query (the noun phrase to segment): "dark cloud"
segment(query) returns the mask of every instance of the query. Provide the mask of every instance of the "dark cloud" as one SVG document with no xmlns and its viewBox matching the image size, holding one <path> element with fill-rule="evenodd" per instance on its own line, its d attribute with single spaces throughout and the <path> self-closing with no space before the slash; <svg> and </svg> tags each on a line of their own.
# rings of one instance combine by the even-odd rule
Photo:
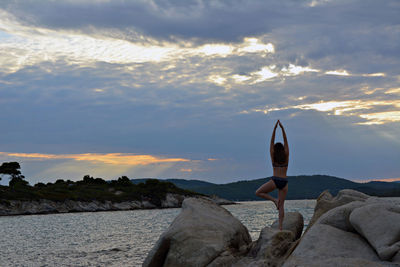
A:
<svg viewBox="0 0 400 267">
<path fill-rule="evenodd" d="M 200 172 L 186 173 L 185 177 L 209 179 L 217 177 L 213 182 L 227 182 L 231 179 L 256 178 L 270 175 L 271 169 L 267 155 L 267 146 L 274 121 L 280 117 L 287 128 L 292 150 L 290 174 L 329 174 L 355 179 L 398 176 L 399 141 L 393 138 L 400 131 L 398 122 L 372 126 L 354 124 L 367 121 L 356 113 L 336 116 L 314 110 L 304 110 L 294 106 L 322 101 L 391 101 L 399 96 L 395 94 L 386 94 L 387 88 L 398 88 L 399 50 L 399 5 L 397 1 L 321 1 L 320 5 L 309 7 L 310 1 L 202 1 L 135 1 L 131 2 L 119 0 L 84 3 L 76 1 L 3 1 L 0 7 L 28 26 L 54 29 L 61 33 L 65 30 L 95 35 L 105 35 L 136 41 L 140 34 L 157 41 L 241 42 L 243 37 L 258 36 L 266 43 L 274 43 L 276 52 L 266 55 L 258 53 L 242 55 L 234 54 L 224 57 L 194 55 L 158 62 L 115 64 L 100 62 L 79 65 L 59 58 L 55 61 L 46 61 L 23 67 L 12 73 L 0 73 L 0 123 L 7 131 L 1 131 L 0 145 L 3 151 L 50 153 L 122 152 L 178 156 L 193 159 L 221 158 Z M 321 71 L 292 76 L 281 76 L 259 83 L 234 83 L 229 80 L 235 73 L 249 76 L 266 66 L 275 65 L 277 72 L 290 64 L 312 67 Z M 212 84 L 208 79 L 212 74 L 225 76 L 228 80 L 225 85 Z M 325 71 L 343 69 L 354 75 L 345 76 L 325 75 Z M 399 107 L 375 105 L 369 112 L 395 110 Z M 361 74 L 385 72 L 386 77 L 366 77 Z M 364 87 L 384 89 L 366 94 Z M 266 114 L 253 109 L 277 109 Z M 173 177 L 176 171 L 171 169 L 164 174 Z M 36 164 L 31 173 L 41 169 Z"/>
<path fill-rule="evenodd" d="M 315 7 L 307 6 L 312 1 L 246 1 L 242 0 L 226 1 L 132 1 L 93 1 L 89 2 L 71 1 L 17 1 L 3 2 L 2 7 L 21 21 L 31 25 L 57 29 L 70 29 L 81 30 L 89 27 L 111 29 L 133 29 L 151 37 L 168 39 L 172 36 L 188 39 L 197 38 L 202 40 L 237 41 L 246 36 L 261 35 L 290 27 L 303 31 L 305 27 L 309 28 L 308 33 L 304 38 L 316 41 L 316 38 L 325 39 L 328 46 L 333 44 L 328 40 L 335 40 L 333 45 L 343 43 L 350 49 L 358 50 L 358 46 L 350 42 L 352 34 L 358 35 L 374 28 L 398 25 L 398 18 L 399 4 L 395 1 L 378 2 L 374 1 L 335 1 L 324 3 Z"/>
</svg>

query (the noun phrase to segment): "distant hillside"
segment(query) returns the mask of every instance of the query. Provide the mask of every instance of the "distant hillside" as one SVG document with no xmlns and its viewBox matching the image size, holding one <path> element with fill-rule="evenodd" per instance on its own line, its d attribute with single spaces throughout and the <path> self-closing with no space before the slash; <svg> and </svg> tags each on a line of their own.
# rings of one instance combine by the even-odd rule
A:
<svg viewBox="0 0 400 267">
<path fill-rule="evenodd" d="M 400 197 L 400 184 L 391 182 L 378 182 L 358 183 L 332 176 L 321 175 L 304 176 L 288 176 L 289 188 L 287 199 L 316 199 L 322 191 L 327 190 L 334 195 L 339 191 L 343 189 L 352 189 L 360 191 L 370 195 L 379 196 L 396 196 Z M 165 180 L 173 183 L 177 186 L 182 188 L 187 189 L 200 193 L 210 195 L 216 195 L 223 198 L 235 201 L 260 200 L 254 193 L 261 185 L 269 180 L 269 178 L 260 178 L 262 179 L 248 180 L 224 184 L 217 184 L 196 180 L 170 179 Z M 133 182 L 137 183 L 145 181 L 147 179 L 134 179 Z M 271 195 L 276 196 L 278 192 L 274 191 Z"/>
</svg>

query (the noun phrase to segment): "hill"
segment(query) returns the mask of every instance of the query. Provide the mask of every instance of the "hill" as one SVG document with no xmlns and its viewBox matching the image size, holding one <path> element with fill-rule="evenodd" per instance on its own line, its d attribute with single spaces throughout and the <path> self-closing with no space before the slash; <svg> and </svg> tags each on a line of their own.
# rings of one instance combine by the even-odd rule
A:
<svg viewBox="0 0 400 267">
<path fill-rule="evenodd" d="M 308 176 L 303 175 L 299 176 L 288 176 L 289 188 L 287 199 L 316 199 L 322 191 L 329 190 L 331 194 L 336 195 L 341 189 L 352 189 L 363 192 L 370 195 L 391 197 L 396 196 L 400 196 L 400 184 L 391 182 L 377 182 L 359 183 L 336 177 L 324 175 L 314 175 Z M 174 183 L 176 186 L 203 194 L 214 195 L 230 200 L 237 201 L 260 200 L 254 193 L 261 185 L 269 180 L 269 178 L 260 178 L 262 179 L 246 180 L 224 184 L 217 184 L 196 180 L 170 179 L 166 179 L 166 181 Z M 136 183 L 140 180 L 135 178 L 132 182 Z M 276 190 L 272 195 L 277 196 Z M 141 178 L 140 182 L 144 182 Z"/>
</svg>

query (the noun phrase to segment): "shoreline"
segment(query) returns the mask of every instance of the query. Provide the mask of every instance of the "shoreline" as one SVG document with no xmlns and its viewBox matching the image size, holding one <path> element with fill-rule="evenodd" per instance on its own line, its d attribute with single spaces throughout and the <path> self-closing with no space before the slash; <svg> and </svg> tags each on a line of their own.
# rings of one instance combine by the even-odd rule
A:
<svg viewBox="0 0 400 267">
<path fill-rule="evenodd" d="M 0 199 L 0 216 L 12 216 L 35 215 L 60 214 L 69 213 L 90 212 L 113 211 L 142 210 L 158 209 L 177 208 L 181 208 L 184 199 L 192 196 L 186 196 L 174 194 L 167 194 L 165 199 L 161 201 L 159 206 L 147 200 L 142 200 L 140 201 L 136 200 L 132 201 L 114 202 L 106 200 L 102 202 L 97 200 L 87 201 L 67 200 L 58 202 L 56 201 L 44 199 L 34 200 L 12 200 Z M 233 205 L 238 203 L 231 201 L 216 197 L 208 198 L 210 197 L 199 196 L 199 198 L 206 198 L 211 200 L 218 205 Z"/>
</svg>

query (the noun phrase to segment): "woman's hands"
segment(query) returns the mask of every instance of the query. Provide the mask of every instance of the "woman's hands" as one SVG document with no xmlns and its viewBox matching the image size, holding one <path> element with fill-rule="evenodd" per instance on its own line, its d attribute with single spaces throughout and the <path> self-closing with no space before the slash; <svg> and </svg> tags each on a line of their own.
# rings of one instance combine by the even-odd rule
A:
<svg viewBox="0 0 400 267">
<path fill-rule="evenodd" d="M 281 123 L 279 119 L 278 119 L 277 123 L 283 130 L 283 125 Z"/>
</svg>

